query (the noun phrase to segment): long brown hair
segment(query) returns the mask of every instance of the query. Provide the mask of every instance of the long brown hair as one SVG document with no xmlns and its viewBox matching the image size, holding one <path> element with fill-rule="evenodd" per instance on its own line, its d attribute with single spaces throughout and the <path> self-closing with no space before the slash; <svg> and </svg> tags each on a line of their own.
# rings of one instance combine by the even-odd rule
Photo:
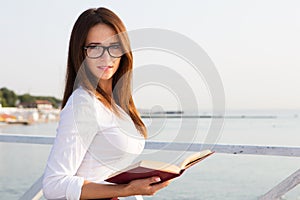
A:
<svg viewBox="0 0 300 200">
<path fill-rule="evenodd" d="M 147 131 L 145 126 L 140 117 L 133 101 L 131 89 L 133 57 L 130 47 L 129 39 L 124 25 L 120 18 L 114 13 L 108 9 L 100 7 L 102 8 L 90 9 L 83 12 L 78 18 L 74 25 L 69 42 L 69 48 L 67 64 L 66 82 L 63 100 L 62 103 L 62 108 L 65 106 L 68 99 L 72 93 L 80 84 L 91 92 L 107 107 L 119 116 L 120 116 L 117 106 L 119 106 L 130 116 L 139 132 L 146 138 L 147 136 Z M 88 69 L 85 62 L 85 56 L 83 48 L 85 44 L 88 33 L 91 28 L 99 23 L 103 23 L 113 28 L 116 32 L 118 38 L 125 53 L 122 55 L 119 67 L 113 77 L 112 86 L 113 92 L 113 96 L 111 97 L 100 88 L 96 82 L 99 81 L 92 78 Z"/>
</svg>

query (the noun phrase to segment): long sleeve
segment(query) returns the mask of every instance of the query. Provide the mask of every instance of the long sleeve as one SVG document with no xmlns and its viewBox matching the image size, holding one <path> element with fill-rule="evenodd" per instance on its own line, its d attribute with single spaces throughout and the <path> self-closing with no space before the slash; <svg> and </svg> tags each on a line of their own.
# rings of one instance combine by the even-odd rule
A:
<svg viewBox="0 0 300 200">
<path fill-rule="evenodd" d="M 76 200 L 80 198 L 81 190 L 84 181 L 84 177 L 76 176 L 77 171 L 80 166 L 89 146 L 98 129 L 95 114 L 94 116 L 93 104 L 87 95 L 74 94 L 70 99 L 65 107 L 61 112 L 59 125 L 58 125 L 56 138 L 51 151 L 44 174 L 43 187 L 44 196 L 48 199 L 65 199 Z"/>
<path fill-rule="evenodd" d="M 92 94 L 82 88 L 78 88 L 72 94 L 64 108 L 61 112 L 59 124 L 57 130 L 57 134 L 48 159 L 43 181 L 43 188 L 44 196 L 48 199 L 61 199 L 78 200 L 80 197 L 82 187 L 85 179 L 96 183 L 108 184 L 103 181 L 111 174 L 129 165 L 143 150 L 145 141 L 136 129 L 134 124 L 130 117 L 123 112 L 124 117 L 119 118 L 115 115 L 107 108 Z"/>
</svg>

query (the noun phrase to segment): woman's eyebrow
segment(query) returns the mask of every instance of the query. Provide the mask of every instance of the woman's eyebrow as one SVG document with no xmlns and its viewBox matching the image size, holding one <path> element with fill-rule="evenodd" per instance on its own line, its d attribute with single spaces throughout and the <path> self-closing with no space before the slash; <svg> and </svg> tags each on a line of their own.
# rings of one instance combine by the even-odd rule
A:
<svg viewBox="0 0 300 200">
<path fill-rule="evenodd" d="M 116 41 L 118 42 L 112 42 L 109 44 L 113 45 L 116 44 L 120 44 L 120 42 Z"/>
<path fill-rule="evenodd" d="M 88 43 L 87 46 L 94 45 L 101 45 L 101 43 L 93 42 L 92 43 Z"/>
</svg>

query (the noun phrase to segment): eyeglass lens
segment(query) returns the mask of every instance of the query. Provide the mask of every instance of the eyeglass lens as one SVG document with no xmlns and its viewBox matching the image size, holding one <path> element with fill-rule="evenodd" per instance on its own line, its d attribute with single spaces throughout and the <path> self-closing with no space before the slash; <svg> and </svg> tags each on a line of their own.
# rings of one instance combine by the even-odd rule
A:
<svg viewBox="0 0 300 200">
<path fill-rule="evenodd" d="M 102 56 L 104 54 L 105 50 L 107 50 L 110 56 L 113 57 L 117 58 L 122 56 L 123 52 L 121 47 L 120 45 L 116 45 L 106 46 L 108 47 L 96 45 L 94 46 L 89 46 L 85 47 L 87 56 L 90 58 L 98 58 Z"/>
</svg>

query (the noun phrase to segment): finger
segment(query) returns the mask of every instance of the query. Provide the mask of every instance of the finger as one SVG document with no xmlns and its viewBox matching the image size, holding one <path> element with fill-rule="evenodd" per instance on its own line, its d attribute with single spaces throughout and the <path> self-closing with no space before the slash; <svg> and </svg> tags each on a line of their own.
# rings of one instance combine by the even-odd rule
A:
<svg viewBox="0 0 300 200">
<path fill-rule="evenodd" d="M 170 184 L 171 182 L 171 180 L 170 180 L 163 182 L 166 186 Z"/>
<path fill-rule="evenodd" d="M 162 187 L 165 187 L 169 185 L 170 181 L 165 181 L 160 183 L 158 183 L 162 185 Z"/>
<path fill-rule="evenodd" d="M 163 182 L 161 183 L 155 184 L 151 186 L 152 190 L 156 191 L 161 189 L 167 186 L 168 184 L 168 182 Z"/>
<path fill-rule="evenodd" d="M 147 179 L 149 183 L 149 185 L 160 182 L 161 181 L 160 177 L 151 177 Z"/>
</svg>

